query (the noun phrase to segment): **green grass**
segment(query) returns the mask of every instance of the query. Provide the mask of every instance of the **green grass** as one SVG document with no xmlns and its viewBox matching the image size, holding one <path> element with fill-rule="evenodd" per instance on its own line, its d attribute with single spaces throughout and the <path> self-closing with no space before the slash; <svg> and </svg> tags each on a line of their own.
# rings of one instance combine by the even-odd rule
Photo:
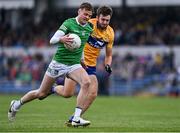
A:
<svg viewBox="0 0 180 133">
<path fill-rule="evenodd" d="M 20 98 L 20 95 L 17 96 L 13 95 L 0 95 L 0 132 L 63 132 L 180 132 L 180 99 L 172 98 L 149 98 L 127 97 L 98 97 L 94 103 L 84 116 L 85 119 L 91 120 L 92 124 L 88 127 L 84 128 L 69 128 L 64 125 L 64 123 L 74 110 L 76 98 L 65 99 L 57 96 L 51 96 L 46 99 L 42 101 L 35 100 L 23 106 L 18 114 L 15 122 L 11 123 L 7 120 L 7 112 L 9 105 L 10 101 L 15 98 L 15 99 Z"/>
</svg>

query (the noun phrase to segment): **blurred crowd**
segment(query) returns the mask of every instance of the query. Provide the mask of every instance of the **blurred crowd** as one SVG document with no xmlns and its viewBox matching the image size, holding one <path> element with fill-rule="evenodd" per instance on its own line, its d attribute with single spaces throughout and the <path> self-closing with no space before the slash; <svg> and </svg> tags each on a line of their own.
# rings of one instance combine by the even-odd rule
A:
<svg viewBox="0 0 180 133">
<path fill-rule="evenodd" d="M 49 62 L 44 61 L 44 59 L 43 55 L 38 53 L 33 55 L 25 55 L 11 56 L 7 56 L 6 53 L 2 53 L 1 55 L 0 53 L 0 70 L 4 70 L 2 71 L 0 71 L 0 76 L 1 82 L 8 80 L 9 81 L 18 81 L 22 84 L 27 84 L 35 82 L 39 82 L 41 81 L 45 71 Z"/>
<path fill-rule="evenodd" d="M 170 8 L 171 7 L 167 8 L 166 7 L 162 8 L 158 7 L 155 7 L 151 8 L 142 8 L 138 9 L 134 8 L 130 9 L 125 9 L 119 12 L 115 12 L 115 16 L 113 20 L 113 24 L 115 31 L 116 41 L 115 39 L 115 44 L 120 45 L 172 45 L 179 45 L 180 41 L 180 17 L 179 13 L 180 9 L 174 7 Z"/>
<path fill-rule="evenodd" d="M 141 79 L 145 77 L 145 76 L 159 74 L 167 73 L 175 69 L 174 60 L 174 54 L 172 50 L 170 53 L 166 53 L 162 54 L 158 53 L 157 52 L 155 56 L 150 55 L 150 54 L 139 56 L 131 54 L 130 52 L 125 55 L 126 56 L 121 57 L 117 54 L 119 53 L 114 54 L 113 59 L 113 65 L 112 63 L 114 70 L 114 75 L 118 75 L 116 76 L 119 77 L 123 80 L 126 81 L 134 79 Z"/>
<path fill-rule="evenodd" d="M 114 13 L 112 18 L 111 25 L 114 29 L 115 33 L 115 45 L 178 45 L 180 42 L 180 14 L 179 16 L 180 9 L 175 7 L 152 7 L 154 8 L 148 7 L 150 8 L 124 8 L 118 9 L 114 8 Z M 65 10 L 59 9 L 59 11 L 53 11 L 52 9 L 44 11 L 44 12 L 38 22 L 33 11 L 34 10 L 20 9 L 15 11 L 11 10 L 5 10 L 1 9 L 0 12 L 0 46 L 6 46 L 25 47 L 34 46 L 38 47 L 49 46 L 49 40 L 53 33 L 57 30 L 60 25 L 66 18 L 76 16 L 76 9 L 69 10 L 69 9 Z"/>
</svg>

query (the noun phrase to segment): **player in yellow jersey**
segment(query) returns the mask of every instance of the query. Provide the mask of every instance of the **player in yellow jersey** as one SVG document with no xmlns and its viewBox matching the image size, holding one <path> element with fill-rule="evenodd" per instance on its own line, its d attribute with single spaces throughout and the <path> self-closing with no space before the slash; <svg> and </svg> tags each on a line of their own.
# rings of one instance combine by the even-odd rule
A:
<svg viewBox="0 0 180 133">
<path fill-rule="evenodd" d="M 104 63 L 105 67 L 105 70 L 109 73 L 107 74 L 111 74 L 112 70 L 111 68 L 112 56 L 112 50 L 114 39 L 114 33 L 113 29 L 109 26 L 109 24 L 112 14 L 112 10 L 110 7 L 106 6 L 101 6 L 103 7 L 98 8 L 97 13 L 97 17 L 93 19 L 89 19 L 91 20 L 89 22 L 93 24 L 93 31 L 88 40 L 88 41 L 85 46 L 84 51 L 84 63 L 86 67 L 86 70 L 91 80 L 91 82 L 90 86 L 88 90 L 89 91 L 88 96 L 88 100 L 87 100 L 82 113 L 83 113 L 88 109 L 91 104 L 95 99 L 97 95 L 98 89 L 98 83 L 96 75 L 96 69 L 97 59 L 100 53 L 101 49 L 105 47 L 106 49 L 106 54 Z"/>
<path fill-rule="evenodd" d="M 113 29 L 109 26 L 110 20 L 112 16 L 112 9 L 108 6 L 102 6 L 97 9 L 97 17 L 88 21 L 92 24 L 93 28 L 93 32 L 90 36 L 87 43 L 86 44 L 84 50 L 84 58 L 82 62 L 82 64 L 86 70 L 90 78 L 91 82 L 89 88 L 86 88 L 87 93 L 88 92 L 86 96 L 86 100 L 80 97 L 84 97 L 85 92 L 84 94 L 80 89 L 80 91 L 77 98 L 77 103 L 79 102 L 83 103 L 84 106 L 75 112 L 75 114 L 79 114 L 81 115 L 88 109 L 91 104 L 95 99 L 97 95 L 98 89 L 98 83 L 96 75 L 96 69 L 97 59 L 99 55 L 102 48 L 106 46 L 106 53 L 104 65 L 105 65 L 105 69 L 110 75 L 112 71 L 111 67 L 112 57 L 112 48 L 114 40 L 114 33 Z M 67 85 L 65 90 L 63 86 L 59 85 L 53 88 L 52 91 L 62 96 L 67 98 L 73 96 L 75 91 L 76 83 L 76 81 L 69 79 L 64 81 L 69 83 L 67 88 Z M 71 116 L 67 123 L 69 125 L 74 125 L 73 122 L 73 118 L 76 116 Z"/>
</svg>

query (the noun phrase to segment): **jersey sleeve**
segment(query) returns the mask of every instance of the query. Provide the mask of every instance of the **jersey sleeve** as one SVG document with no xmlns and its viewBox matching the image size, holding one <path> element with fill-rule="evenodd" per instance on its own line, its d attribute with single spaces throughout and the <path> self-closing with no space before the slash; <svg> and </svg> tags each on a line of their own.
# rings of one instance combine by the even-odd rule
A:
<svg viewBox="0 0 180 133">
<path fill-rule="evenodd" d="M 59 30 L 63 31 L 66 35 L 68 33 L 69 25 L 70 27 L 70 22 L 67 20 L 63 22 L 63 23 L 59 28 Z"/>
<path fill-rule="evenodd" d="M 107 46 L 108 48 L 112 48 L 114 43 L 114 30 L 111 28 L 110 27 L 109 34 L 109 42 Z"/>
</svg>

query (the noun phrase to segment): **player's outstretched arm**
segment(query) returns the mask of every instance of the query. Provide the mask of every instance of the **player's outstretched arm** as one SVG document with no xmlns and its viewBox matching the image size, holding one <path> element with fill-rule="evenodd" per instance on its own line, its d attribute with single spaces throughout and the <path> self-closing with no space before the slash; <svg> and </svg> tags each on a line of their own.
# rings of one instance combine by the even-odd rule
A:
<svg viewBox="0 0 180 133">
<path fill-rule="evenodd" d="M 112 48 L 110 48 L 106 47 L 106 51 L 105 62 L 105 69 L 110 75 L 112 71 L 111 65 L 112 61 Z"/>
</svg>

